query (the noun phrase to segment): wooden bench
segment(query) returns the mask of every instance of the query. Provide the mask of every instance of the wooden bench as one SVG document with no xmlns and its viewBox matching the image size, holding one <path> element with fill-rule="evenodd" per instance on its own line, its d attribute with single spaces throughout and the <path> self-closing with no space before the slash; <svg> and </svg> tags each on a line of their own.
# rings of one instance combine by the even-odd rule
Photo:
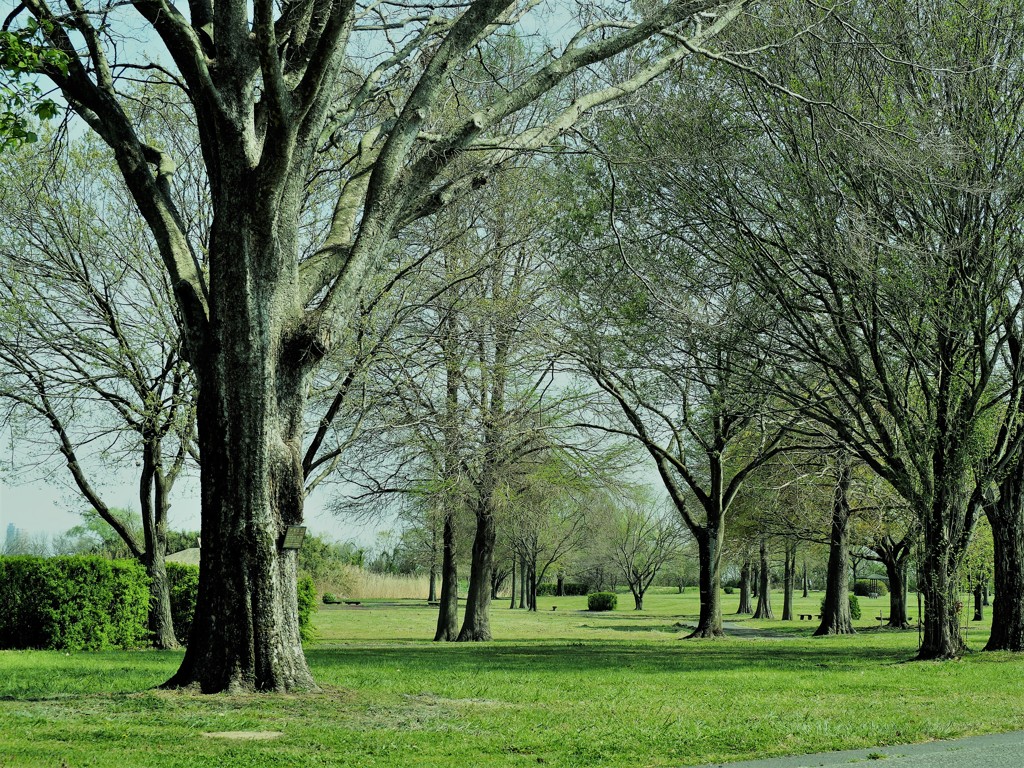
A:
<svg viewBox="0 0 1024 768">
<path fill-rule="evenodd" d="M 800 613 L 799 616 L 800 620 L 814 620 L 815 614 Z M 821 619 L 822 615 L 818 613 L 816 618 Z"/>
<path fill-rule="evenodd" d="M 344 600 L 344 604 L 349 605 L 361 605 L 361 601 L 348 600 Z"/>
</svg>

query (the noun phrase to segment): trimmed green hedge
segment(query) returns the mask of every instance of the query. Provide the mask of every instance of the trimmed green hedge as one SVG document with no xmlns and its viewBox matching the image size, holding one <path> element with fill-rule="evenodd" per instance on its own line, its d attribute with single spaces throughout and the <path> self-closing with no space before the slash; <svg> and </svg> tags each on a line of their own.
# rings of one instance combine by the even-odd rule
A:
<svg viewBox="0 0 1024 768">
<path fill-rule="evenodd" d="M 172 620 L 175 635 L 179 643 L 187 645 L 194 615 L 198 587 L 199 573 L 199 567 L 195 565 L 173 562 L 166 562 L 166 568 L 169 586 Z"/>
<path fill-rule="evenodd" d="M 563 596 L 581 596 L 588 595 L 589 585 L 583 583 L 563 582 Z M 557 592 L 557 583 L 551 582 L 547 582 L 538 585 L 537 592 L 538 596 L 555 596 Z"/>
<path fill-rule="evenodd" d="M 46 558 L 27 556 L 0 557 L 0 648 L 40 648 L 64 650 L 96 650 L 113 647 L 130 648 L 142 646 L 148 642 L 149 579 L 141 565 L 134 561 L 115 561 L 93 556 L 78 556 Z"/>
</svg>

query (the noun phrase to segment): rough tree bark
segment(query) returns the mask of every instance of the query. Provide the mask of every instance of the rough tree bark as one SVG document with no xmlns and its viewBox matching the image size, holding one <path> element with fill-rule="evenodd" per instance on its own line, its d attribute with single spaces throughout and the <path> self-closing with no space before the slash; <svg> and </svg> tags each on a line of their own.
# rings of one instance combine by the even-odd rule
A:
<svg viewBox="0 0 1024 768">
<path fill-rule="evenodd" d="M 493 557 L 496 535 L 495 521 L 489 495 L 477 501 L 476 513 L 476 530 L 472 552 L 469 584 L 462 627 L 456 639 L 460 642 L 475 641 L 488 641 L 492 639 L 489 621 L 491 571 L 493 566 Z"/>
<path fill-rule="evenodd" d="M 814 635 L 855 634 L 850 613 L 848 572 L 849 568 L 848 545 L 849 532 L 848 527 L 851 514 L 848 495 L 853 473 L 846 453 L 840 453 L 837 458 L 837 475 L 833 498 L 825 595 L 821 622 Z"/>
<path fill-rule="evenodd" d="M 752 618 L 759 619 L 775 619 L 771 603 L 771 573 L 766 539 L 762 537 L 760 542 L 759 590 L 758 588 L 757 605 Z"/>
<path fill-rule="evenodd" d="M 456 551 L 456 535 L 454 515 L 449 509 L 444 517 L 442 541 L 441 592 L 434 641 L 455 641 L 458 633 L 458 581 Z"/>
<path fill-rule="evenodd" d="M 743 563 L 741 569 L 739 586 L 740 590 L 739 605 L 736 613 L 740 615 L 753 614 L 753 608 L 751 602 L 751 575 L 752 565 L 749 556 Z"/>
<path fill-rule="evenodd" d="M 994 572 L 993 576 L 995 597 L 992 607 L 992 628 L 985 650 L 1024 651 L 1024 496 L 1024 462 L 1021 462 L 1001 484 L 998 500 L 985 504 L 985 512 L 992 527 L 994 552 Z"/>
<path fill-rule="evenodd" d="M 721 596 L 720 588 L 722 544 L 724 529 L 719 519 L 713 519 L 709 514 L 708 523 L 703 528 L 691 529 L 697 541 L 698 548 L 700 607 L 698 625 L 688 637 L 692 638 L 708 638 L 725 637 L 722 625 Z"/>
</svg>

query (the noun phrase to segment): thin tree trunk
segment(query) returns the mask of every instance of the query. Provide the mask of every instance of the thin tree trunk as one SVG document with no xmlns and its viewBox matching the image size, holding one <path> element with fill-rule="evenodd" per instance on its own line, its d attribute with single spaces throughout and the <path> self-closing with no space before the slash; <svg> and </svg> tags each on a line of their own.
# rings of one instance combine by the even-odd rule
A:
<svg viewBox="0 0 1024 768">
<path fill-rule="evenodd" d="M 752 565 L 749 557 L 744 560 L 740 574 L 740 590 L 739 605 L 736 613 L 740 615 L 748 615 L 753 613 L 753 607 L 751 601 L 751 577 Z"/>
<path fill-rule="evenodd" d="M 784 603 L 782 615 L 782 620 L 786 621 L 790 621 L 794 620 L 793 604 L 795 583 L 796 579 L 796 547 L 795 543 L 787 543 L 785 550 L 784 595 Z"/>
<path fill-rule="evenodd" d="M 169 505 L 167 491 L 161 466 L 162 457 L 159 437 L 144 441 L 143 452 L 143 465 L 140 481 L 140 499 L 145 546 L 144 565 L 150 580 L 150 596 L 148 622 L 153 646 L 162 649 L 172 649 L 180 646 L 174 632 L 170 599 L 170 587 L 165 565 L 166 545 L 166 511 Z"/>
<path fill-rule="evenodd" d="M 806 599 L 809 595 L 809 586 L 808 571 L 806 557 L 804 557 L 802 571 L 802 597 Z"/>
<path fill-rule="evenodd" d="M 847 454 L 842 453 L 837 457 L 838 475 L 833 498 L 825 597 L 822 612 L 821 622 L 814 634 L 818 636 L 855 633 L 850 612 L 848 571 L 849 567 L 848 546 L 848 525 L 851 513 L 848 496 L 849 488 L 852 481 L 852 472 Z"/>
<path fill-rule="evenodd" d="M 520 568 L 521 574 L 518 609 L 528 609 L 528 568 L 526 555 L 522 555 L 520 559 Z"/>
<path fill-rule="evenodd" d="M 759 619 L 775 619 L 771 604 L 771 577 L 766 538 L 762 538 L 760 542 L 760 556 L 758 602 L 752 618 Z"/>
<path fill-rule="evenodd" d="M 713 520 L 710 515 L 707 526 L 694 532 L 698 547 L 700 606 L 700 613 L 697 626 L 688 638 L 705 638 L 724 637 L 721 612 L 720 582 L 722 532 L 720 521 Z"/>
<path fill-rule="evenodd" d="M 982 621 L 984 617 L 982 586 L 979 584 L 973 589 L 974 601 L 974 612 L 973 621 Z"/>
<path fill-rule="evenodd" d="M 438 542 L 437 525 L 436 520 L 432 520 L 431 525 L 431 543 L 428 597 L 428 602 L 432 603 L 437 601 L 438 550 Z"/>
<path fill-rule="evenodd" d="M 517 587 L 517 560 L 514 555 L 512 559 L 511 580 L 511 590 L 510 609 L 516 609 Z"/>
<path fill-rule="evenodd" d="M 564 596 L 564 573 L 558 572 L 556 579 L 556 596 Z"/>
<path fill-rule="evenodd" d="M 437 623 L 434 641 L 455 641 L 458 633 L 458 580 L 456 550 L 456 535 L 454 515 L 453 511 L 447 510 L 444 518 L 442 542 L 441 588 Z"/>
</svg>

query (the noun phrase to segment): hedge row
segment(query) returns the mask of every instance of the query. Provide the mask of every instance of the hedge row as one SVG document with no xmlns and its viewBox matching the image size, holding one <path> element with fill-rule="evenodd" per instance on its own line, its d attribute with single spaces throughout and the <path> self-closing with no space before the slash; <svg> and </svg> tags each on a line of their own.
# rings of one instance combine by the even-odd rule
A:
<svg viewBox="0 0 1024 768">
<path fill-rule="evenodd" d="M 583 596 L 589 594 L 589 585 L 581 583 L 563 582 L 563 596 Z M 557 583 L 543 583 L 538 585 L 537 592 L 538 596 L 554 596 L 557 592 Z"/>
<path fill-rule="evenodd" d="M 64 650 L 98 650 L 108 648 L 135 648 L 148 644 L 149 579 L 142 565 L 135 560 L 111 560 L 96 556 L 75 556 L 47 558 L 28 556 L 0 557 L 0 649 L 37 648 Z M 175 635 L 181 643 L 187 643 L 194 614 L 198 587 L 199 566 L 168 562 L 166 566 L 170 588 L 171 610 Z M 301 577 L 298 586 L 300 633 L 307 642 L 312 636 L 311 618 L 315 605 L 315 589 L 311 578 Z"/>
<path fill-rule="evenodd" d="M 122 648 L 140 647 L 148 642 L 147 620 L 149 600 L 148 577 L 143 567 L 135 561 L 114 561 L 94 556 L 53 557 L 11 556 L 0 559 L 0 648 L 47 648 L 65 650 L 95 650 L 113 647 Z"/>
</svg>

